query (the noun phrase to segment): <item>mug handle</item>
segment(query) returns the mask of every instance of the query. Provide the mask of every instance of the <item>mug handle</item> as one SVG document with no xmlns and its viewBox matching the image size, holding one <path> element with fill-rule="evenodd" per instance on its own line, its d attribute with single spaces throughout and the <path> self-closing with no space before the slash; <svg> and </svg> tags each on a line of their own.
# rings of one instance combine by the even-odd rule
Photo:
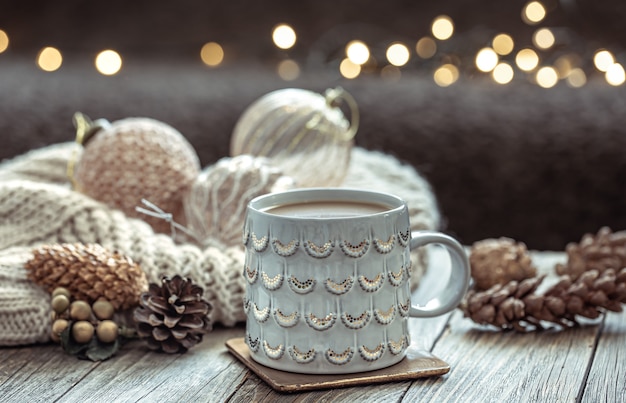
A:
<svg viewBox="0 0 626 403">
<path fill-rule="evenodd" d="M 410 317 L 419 317 L 423 318 L 439 316 L 452 310 L 458 306 L 466 293 L 469 286 L 471 274 L 469 262 L 464 249 L 458 241 L 451 237 L 442 233 L 431 231 L 415 231 L 411 233 L 410 249 L 412 249 L 430 244 L 439 244 L 444 246 L 449 253 L 451 266 L 450 275 L 444 288 L 437 297 L 434 297 L 422 306 L 412 304 L 409 313 Z"/>
</svg>

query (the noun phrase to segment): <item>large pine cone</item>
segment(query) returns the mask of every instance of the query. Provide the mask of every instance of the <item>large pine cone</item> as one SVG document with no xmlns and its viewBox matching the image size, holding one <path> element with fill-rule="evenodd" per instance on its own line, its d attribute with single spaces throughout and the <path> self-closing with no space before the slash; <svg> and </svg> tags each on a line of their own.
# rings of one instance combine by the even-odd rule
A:
<svg viewBox="0 0 626 403">
<path fill-rule="evenodd" d="M 202 341 L 203 335 L 213 329 L 208 315 L 212 308 L 209 302 L 202 298 L 203 290 L 200 286 L 196 285 L 189 279 L 177 275 L 172 278 L 162 277 L 162 286 L 152 283 L 149 287 L 149 291 L 141 295 L 140 305 L 134 312 L 138 335 L 146 340 L 149 348 L 155 350 L 160 350 L 167 353 L 183 353 L 193 346 Z"/>
<path fill-rule="evenodd" d="M 579 243 L 571 243 L 567 245 L 566 250 L 568 258 L 566 265 L 557 264 L 556 271 L 559 275 L 569 274 L 575 280 L 586 271 L 591 270 L 595 270 L 602 272 L 607 269 L 611 268 L 619 271 L 626 266 L 626 231 L 612 233 L 611 229 L 607 227 L 602 227 L 595 236 L 592 234 L 585 234 Z"/>
<path fill-rule="evenodd" d="M 485 290 L 497 284 L 505 284 L 511 281 L 521 281 L 536 275 L 536 268 L 533 266 L 530 255 L 525 244 L 520 242 L 516 242 L 509 238 L 502 237 L 498 239 L 487 239 L 474 243 L 472 246 L 469 258 L 472 276 L 476 288 Z"/>
<path fill-rule="evenodd" d="M 98 244 L 54 244 L 41 246 L 33 251 L 33 257 L 25 263 L 25 267 L 28 272 L 28 278 L 35 283 L 43 287 L 50 293 L 57 287 L 64 287 L 68 289 L 75 299 L 82 300 L 92 303 L 102 297 L 110 301 L 116 310 L 124 310 L 135 307 L 138 303 L 140 294 L 147 289 L 148 283 L 145 274 L 138 265 L 128 257 L 117 252 L 112 252 Z"/>
</svg>

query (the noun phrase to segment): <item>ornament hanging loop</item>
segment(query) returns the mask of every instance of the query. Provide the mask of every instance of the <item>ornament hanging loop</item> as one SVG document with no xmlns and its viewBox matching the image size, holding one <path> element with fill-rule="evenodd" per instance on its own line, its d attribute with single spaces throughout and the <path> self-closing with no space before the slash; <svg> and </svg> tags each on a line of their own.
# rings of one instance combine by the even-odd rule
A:
<svg viewBox="0 0 626 403">
<path fill-rule="evenodd" d="M 329 107 L 336 108 L 340 106 L 342 102 L 346 103 L 350 111 L 351 119 L 350 125 L 345 133 L 343 133 L 341 140 L 348 141 L 352 139 L 357 133 L 360 122 L 360 118 L 358 104 L 351 94 L 350 94 L 341 87 L 334 88 L 330 88 L 326 90 L 324 96 Z"/>
<path fill-rule="evenodd" d="M 105 119 L 97 119 L 96 121 L 92 121 L 88 116 L 80 112 L 76 112 L 73 116 L 73 123 L 76 130 L 76 135 L 75 142 L 80 145 L 84 146 L 89 139 L 97 132 L 101 129 L 110 127 L 110 123 Z M 73 189 L 77 189 L 78 186 L 74 177 L 74 172 L 78 157 L 77 152 L 79 151 L 75 148 L 72 153 L 72 155 L 67 164 L 66 174 L 72 185 Z"/>
</svg>

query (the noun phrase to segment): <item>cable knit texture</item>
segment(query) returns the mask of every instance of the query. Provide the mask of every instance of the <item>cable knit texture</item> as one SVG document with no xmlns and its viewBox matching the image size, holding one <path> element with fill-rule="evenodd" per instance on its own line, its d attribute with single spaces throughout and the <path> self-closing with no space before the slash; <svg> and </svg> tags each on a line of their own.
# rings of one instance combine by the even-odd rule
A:
<svg viewBox="0 0 626 403">
<path fill-rule="evenodd" d="M 221 248 L 217 246 L 202 248 L 192 244 L 178 244 L 169 235 L 157 234 L 144 221 L 127 217 L 120 211 L 111 209 L 99 202 L 72 190 L 66 176 L 67 160 L 78 157 L 81 149 L 73 143 L 62 143 L 30 152 L 0 165 L 0 345 L 17 345 L 44 342 L 49 339 L 50 318 L 49 295 L 27 279 L 24 264 L 32 255 L 31 250 L 38 245 L 56 243 L 98 243 L 105 247 L 117 250 L 129 256 L 140 265 L 151 282 L 157 282 L 163 274 L 180 274 L 191 278 L 205 289 L 205 296 L 214 307 L 210 317 L 213 322 L 231 326 L 245 319 L 242 304 L 245 286 L 241 273 L 244 258 L 243 247 Z M 412 230 L 438 229 L 440 218 L 436 201 L 428 183 L 412 168 L 387 155 L 354 148 L 347 178 L 342 186 L 365 188 L 393 193 L 405 199 L 410 208 Z M 421 250 L 412 252 L 415 267 L 414 286 L 426 268 L 426 251 Z"/>
</svg>

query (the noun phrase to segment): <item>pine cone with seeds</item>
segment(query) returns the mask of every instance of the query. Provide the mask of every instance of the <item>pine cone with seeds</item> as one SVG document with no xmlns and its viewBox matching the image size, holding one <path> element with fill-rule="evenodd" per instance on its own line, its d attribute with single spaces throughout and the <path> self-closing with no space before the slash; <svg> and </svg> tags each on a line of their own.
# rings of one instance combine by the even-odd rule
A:
<svg viewBox="0 0 626 403">
<path fill-rule="evenodd" d="M 566 265 L 559 264 L 556 268 L 557 274 L 561 275 L 568 274 L 575 280 L 586 271 L 591 270 L 596 270 L 600 272 L 610 268 L 618 270 L 626 267 L 626 231 L 612 233 L 611 229 L 607 227 L 602 227 L 595 236 L 592 234 L 585 234 L 579 243 L 571 243 L 567 245 L 566 250 L 568 258 Z"/>
<path fill-rule="evenodd" d="M 25 263 L 28 278 L 51 293 L 55 288 L 64 287 L 68 289 L 75 299 L 84 300 L 91 304 L 102 297 L 110 302 L 116 310 L 125 310 L 137 306 L 140 294 L 146 290 L 148 286 L 146 275 L 132 259 L 118 252 L 112 252 L 98 244 L 66 244 L 45 245 L 33 250 L 33 257 Z"/>
<path fill-rule="evenodd" d="M 203 335 L 209 332 L 213 327 L 208 316 L 212 308 L 210 303 L 202 298 L 203 290 L 200 286 L 196 285 L 189 279 L 177 275 L 172 278 L 162 277 L 162 287 L 151 282 L 148 292 L 141 294 L 140 305 L 134 312 L 138 336 L 146 340 L 149 348 L 169 353 L 183 353 L 198 343 L 202 341 Z"/>
<path fill-rule="evenodd" d="M 498 239 L 487 239 L 474 243 L 471 249 L 469 258 L 472 276 L 474 280 L 476 289 L 486 290 L 497 284 L 505 284 L 511 281 L 521 281 L 536 275 L 536 269 L 532 264 L 530 255 L 525 244 L 511 239 L 502 237 Z"/>
<path fill-rule="evenodd" d="M 505 285 L 496 285 L 485 291 L 470 290 L 466 296 L 460 307 L 464 314 L 478 324 L 491 325 L 505 330 L 512 329 L 523 332 L 542 327 L 542 322 L 550 322 L 565 327 L 571 327 L 577 324 L 577 317 L 596 318 L 604 311 L 622 312 L 622 304 L 626 303 L 626 267 L 619 270 L 607 269 L 602 272 L 595 270 L 586 272 L 574 281 L 568 276 L 563 276 L 559 282 L 551 287 L 544 294 L 536 294 L 537 287 L 542 283 L 544 277 L 534 277 L 521 282 L 513 281 Z"/>
</svg>

